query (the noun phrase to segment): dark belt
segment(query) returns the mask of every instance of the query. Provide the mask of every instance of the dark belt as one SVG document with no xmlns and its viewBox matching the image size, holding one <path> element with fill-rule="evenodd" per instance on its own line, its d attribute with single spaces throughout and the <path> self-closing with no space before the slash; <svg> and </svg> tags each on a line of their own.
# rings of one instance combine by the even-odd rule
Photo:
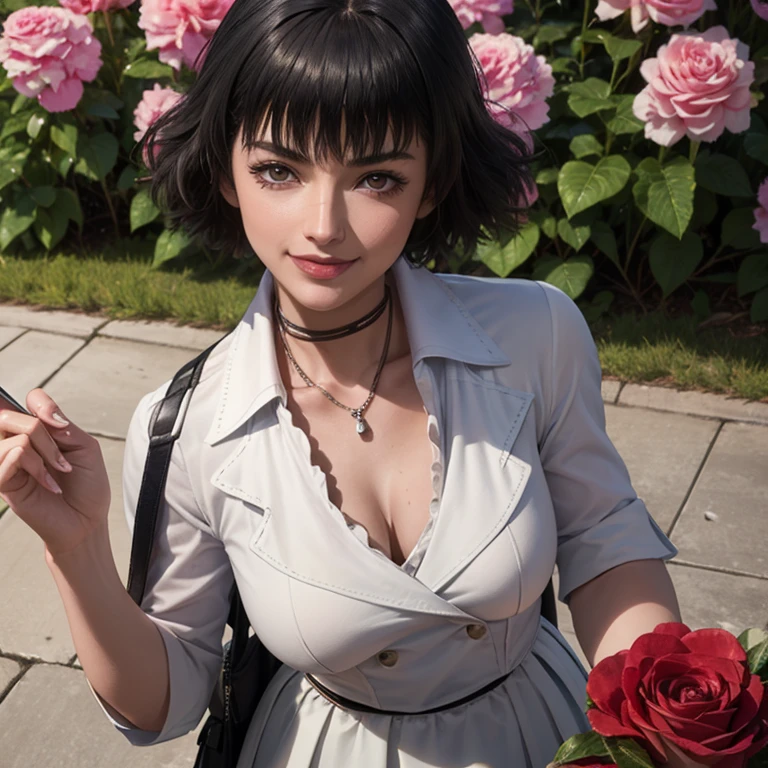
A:
<svg viewBox="0 0 768 768">
<path fill-rule="evenodd" d="M 470 702 L 493 690 L 506 680 L 512 671 L 494 680 L 480 689 L 456 701 L 426 710 L 415 712 L 409 712 L 379 709 L 348 699 L 330 690 L 309 674 L 305 674 L 306 679 L 321 695 L 335 705 L 344 709 L 366 713 L 391 716 L 426 715 L 446 711 Z"/>
</svg>

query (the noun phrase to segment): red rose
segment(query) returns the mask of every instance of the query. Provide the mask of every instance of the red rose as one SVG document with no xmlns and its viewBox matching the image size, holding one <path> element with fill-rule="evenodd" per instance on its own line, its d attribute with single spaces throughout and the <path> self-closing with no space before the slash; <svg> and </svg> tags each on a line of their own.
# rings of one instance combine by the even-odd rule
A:
<svg viewBox="0 0 768 768">
<path fill-rule="evenodd" d="M 595 706 L 586 713 L 595 732 L 607 737 L 627 737 L 636 739 L 656 761 L 666 762 L 668 758 L 664 745 L 665 739 L 697 762 L 722 768 L 742 768 L 747 759 L 768 743 L 768 695 L 758 675 L 750 674 L 746 653 L 732 633 L 717 629 L 691 630 L 682 623 L 665 623 L 637 639 L 631 648 L 601 661 L 588 676 L 587 691 Z"/>
</svg>

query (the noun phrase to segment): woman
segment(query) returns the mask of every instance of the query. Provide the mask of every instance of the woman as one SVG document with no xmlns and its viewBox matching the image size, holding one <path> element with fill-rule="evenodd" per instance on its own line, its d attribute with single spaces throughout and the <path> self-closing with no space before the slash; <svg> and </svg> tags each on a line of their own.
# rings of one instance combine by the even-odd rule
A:
<svg viewBox="0 0 768 768">
<path fill-rule="evenodd" d="M 118 579 L 107 536 L 108 485 L 98 446 L 88 434 L 56 420 L 56 406 L 41 389 L 29 393 L 30 417 L 1 413 L 0 490 L 14 511 L 39 533 L 69 618 L 76 649 L 90 685 L 111 720 L 133 744 L 154 744 L 187 733 L 203 716 L 219 667 L 229 591 L 234 577 L 253 626 L 269 649 L 285 663 L 258 707 L 239 764 L 239 768 L 545 766 L 563 739 L 584 728 L 585 671 L 561 634 L 540 615 L 540 596 L 558 562 L 561 599 L 569 604 L 580 643 L 591 662 L 621 649 L 660 622 L 680 619 L 663 561 L 676 554 L 632 489 L 625 467 L 606 435 L 597 352 L 575 303 L 557 289 L 538 282 L 434 275 L 412 263 L 460 246 L 473 249 L 482 232 L 514 231 L 531 188 L 524 140 L 489 117 L 462 28 L 445 0 L 237 0 L 211 42 L 198 80 L 186 98 L 154 126 L 147 138 L 155 191 L 174 222 L 237 254 L 252 249 L 269 269 L 240 325 L 210 356 L 174 453 L 142 608 L 134 605 Z M 141 399 L 129 428 L 124 465 L 125 510 L 132 524 L 148 441 L 148 423 L 168 384 Z M 45 490 L 47 465 L 63 492 Z"/>
</svg>

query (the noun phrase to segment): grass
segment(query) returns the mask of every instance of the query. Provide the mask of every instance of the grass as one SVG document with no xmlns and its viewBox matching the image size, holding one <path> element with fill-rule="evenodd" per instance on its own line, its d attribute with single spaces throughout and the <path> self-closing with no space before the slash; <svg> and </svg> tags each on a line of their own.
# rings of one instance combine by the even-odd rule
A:
<svg viewBox="0 0 768 768">
<path fill-rule="evenodd" d="M 259 286 L 256 270 L 241 262 L 240 278 L 204 264 L 153 270 L 150 266 L 152 244 L 131 243 L 128 247 L 116 247 L 109 254 L 80 256 L 63 251 L 47 257 L 0 256 L 0 301 L 29 303 L 43 306 L 103 313 L 112 318 L 135 318 L 174 319 L 186 324 L 227 330 L 235 326 Z M 721 393 L 768 402 L 768 332 L 739 339 L 728 328 L 715 327 L 699 332 L 692 317 L 672 319 L 657 311 L 644 316 L 626 315 L 601 321 L 592 326 L 605 375 L 627 381 L 653 383 Z"/>
</svg>

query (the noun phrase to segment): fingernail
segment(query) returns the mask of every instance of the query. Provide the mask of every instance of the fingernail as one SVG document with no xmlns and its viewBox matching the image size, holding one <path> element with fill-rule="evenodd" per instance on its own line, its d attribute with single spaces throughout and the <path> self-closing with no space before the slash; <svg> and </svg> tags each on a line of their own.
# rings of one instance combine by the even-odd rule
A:
<svg viewBox="0 0 768 768">
<path fill-rule="evenodd" d="M 72 467 L 68 461 L 62 456 L 60 456 L 57 461 L 57 464 L 63 471 L 68 472 L 72 470 Z"/>
<path fill-rule="evenodd" d="M 70 422 L 64 418 L 60 411 L 53 411 L 52 417 L 55 421 L 63 426 L 69 425 Z"/>
<path fill-rule="evenodd" d="M 46 483 L 50 490 L 57 494 L 62 494 L 62 490 L 52 476 L 46 471 L 44 476 Z"/>
</svg>

